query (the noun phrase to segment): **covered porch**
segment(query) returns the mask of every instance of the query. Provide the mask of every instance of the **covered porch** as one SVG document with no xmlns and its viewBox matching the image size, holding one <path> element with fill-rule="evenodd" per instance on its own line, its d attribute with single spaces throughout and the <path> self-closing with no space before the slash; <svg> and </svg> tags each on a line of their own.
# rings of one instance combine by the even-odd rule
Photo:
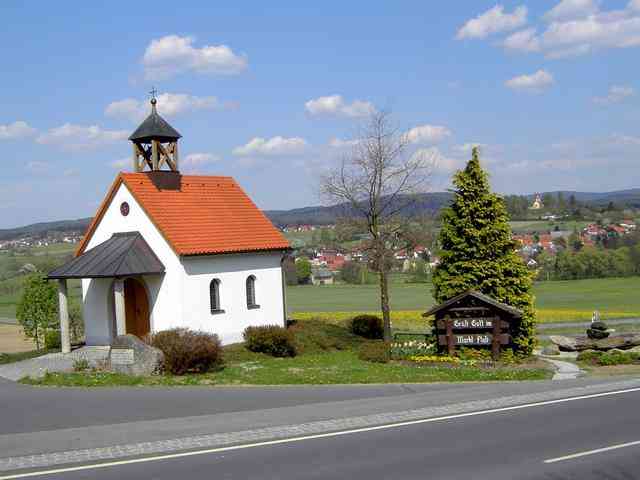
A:
<svg viewBox="0 0 640 480">
<path fill-rule="evenodd" d="M 150 315 L 149 298 L 143 277 L 164 275 L 165 267 L 139 232 L 114 233 L 111 238 L 49 273 L 48 279 L 57 281 L 58 289 L 59 315 L 62 353 L 71 353 L 71 343 L 69 317 L 67 280 L 74 279 L 112 280 L 112 286 L 109 290 L 112 297 L 113 312 L 115 321 L 114 337 L 131 333 L 141 337 L 150 331 L 149 319 Z M 86 317 L 93 309 L 83 307 L 85 327 L 90 319 Z M 84 297 L 83 302 L 92 301 Z"/>
</svg>

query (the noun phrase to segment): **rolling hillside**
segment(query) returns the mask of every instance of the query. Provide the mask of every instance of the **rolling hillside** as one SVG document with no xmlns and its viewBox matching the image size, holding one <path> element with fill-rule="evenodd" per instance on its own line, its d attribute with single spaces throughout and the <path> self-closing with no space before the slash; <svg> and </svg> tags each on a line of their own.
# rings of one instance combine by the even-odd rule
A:
<svg viewBox="0 0 640 480">
<path fill-rule="evenodd" d="M 321 225 L 335 223 L 337 217 L 344 213 L 346 207 L 342 205 L 335 206 L 312 206 L 287 210 L 266 210 L 265 213 L 276 225 L 307 224 Z M 28 236 L 44 236 L 48 232 L 60 232 L 83 231 L 87 228 L 91 218 L 45 222 L 9 229 L 0 229 L 0 240 L 5 240 Z M 600 206 L 605 206 L 610 202 L 635 208 L 640 208 L 640 188 L 608 192 L 584 192 L 562 191 L 566 199 L 573 194 L 579 202 Z M 405 213 L 409 215 L 431 214 L 437 211 L 447 204 L 451 198 L 451 194 L 447 192 L 435 192 L 420 195 L 416 203 Z M 550 193 L 556 195 L 560 192 L 555 191 Z"/>
</svg>

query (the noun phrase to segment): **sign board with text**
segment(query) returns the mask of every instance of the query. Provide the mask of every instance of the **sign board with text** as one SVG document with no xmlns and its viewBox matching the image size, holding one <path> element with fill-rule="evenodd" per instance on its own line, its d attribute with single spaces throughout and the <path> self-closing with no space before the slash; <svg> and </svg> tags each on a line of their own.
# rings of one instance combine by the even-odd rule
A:
<svg viewBox="0 0 640 480">
<path fill-rule="evenodd" d="M 437 336 L 439 349 L 453 355 L 456 349 L 461 347 L 480 348 L 490 348 L 494 361 L 499 359 L 501 348 L 512 345 L 511 324 L 521 318 L 522 314 L 519 310 L 499 302 L 492 298 L 477 292 L 469 291 L 433 308 L 423 316 L 435 315 L 435 332 Z"/>
</svg>

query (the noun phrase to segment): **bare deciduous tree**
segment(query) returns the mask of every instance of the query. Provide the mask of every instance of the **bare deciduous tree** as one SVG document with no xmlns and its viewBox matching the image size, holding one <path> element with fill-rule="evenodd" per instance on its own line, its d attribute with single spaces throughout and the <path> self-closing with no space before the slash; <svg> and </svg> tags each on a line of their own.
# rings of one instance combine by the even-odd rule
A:
<svg viewBox="0 0 640 480">
<path fill-rule="evenodd" d="M 417 199 L 417 194 L 427 191 L 435 156 L 433 152 L 421 150 L 413 151 L 410 140 L 406 134 L 390 124 L 390 115 L 386 112 L 375 112 L 370 116 L 357 137 L 350 153 L 344 156 L 340 166 L 332 170 L 322 178 L 320 192 L 328 203 L 345 205 L 343 221 L 349 222 L 363 231 L 367 231 L 371 238 L 366 247 L 370 265 L 379 275 L 380 303 L 384 325 L 384 341 L 391 342 L 391 331 L 388 281 L 396 250 L 411 246 L 410 223 L 406 215 Z"/>
</svg>

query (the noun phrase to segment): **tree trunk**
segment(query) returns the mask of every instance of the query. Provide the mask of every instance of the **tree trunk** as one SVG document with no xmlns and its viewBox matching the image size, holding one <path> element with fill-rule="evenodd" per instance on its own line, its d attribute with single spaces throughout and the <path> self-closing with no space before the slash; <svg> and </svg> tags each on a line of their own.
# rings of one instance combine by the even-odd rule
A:
<svg viewBox="0 0 640 480">
<path fill-rule="evenodd" d="M 384 268 L 380 268 L 379 272 L 380 292 L 381 307 L 383 319 L 384 335 L 383 339 L 387 343 L 391 342 L 392 338 L 391 332 L 390 309 L 389 304 L 388 281 L 387 273 Z"/>
</svg>

